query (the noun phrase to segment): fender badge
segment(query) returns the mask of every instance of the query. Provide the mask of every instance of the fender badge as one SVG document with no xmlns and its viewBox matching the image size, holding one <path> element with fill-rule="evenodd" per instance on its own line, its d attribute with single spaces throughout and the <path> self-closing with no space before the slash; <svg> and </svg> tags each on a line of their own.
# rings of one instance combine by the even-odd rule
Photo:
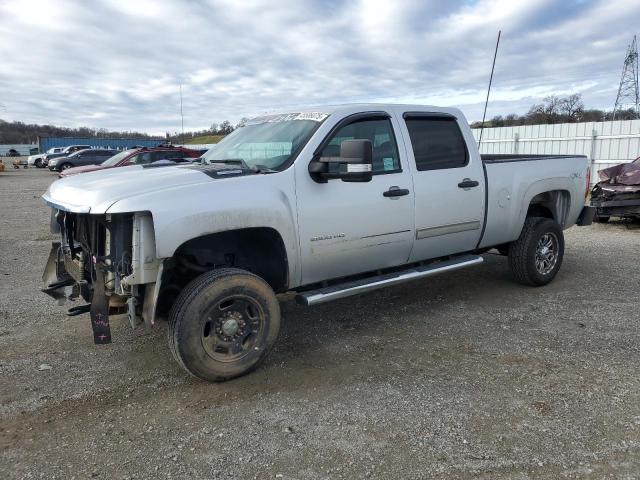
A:
<svg viewBox="0 0 640 480">
<path fill-rule="evenodd" d="M 311 242 L 317 241 L 334 239 L 339 238 L 344 238 L 346 235 L 343 233 L 339 233 L 337 234 L 329 235 L 325 235 L 315 236 L 310 239 Z"/>
</svg>

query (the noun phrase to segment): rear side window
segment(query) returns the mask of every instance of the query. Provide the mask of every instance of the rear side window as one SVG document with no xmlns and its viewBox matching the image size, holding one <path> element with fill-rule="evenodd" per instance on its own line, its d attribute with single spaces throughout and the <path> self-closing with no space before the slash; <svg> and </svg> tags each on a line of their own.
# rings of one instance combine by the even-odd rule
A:
<svg viewBox="0 0 640 480">
<path fill-rule="evenodd" d="M 405 120 L 409 133 L 415 159 L 417 170 L 421 171 L 464 167 L 467 163 L 468 158 L 466 146 L 463 136 L 455 119 L 442 117 L 410 117 Z"/>
</svg>

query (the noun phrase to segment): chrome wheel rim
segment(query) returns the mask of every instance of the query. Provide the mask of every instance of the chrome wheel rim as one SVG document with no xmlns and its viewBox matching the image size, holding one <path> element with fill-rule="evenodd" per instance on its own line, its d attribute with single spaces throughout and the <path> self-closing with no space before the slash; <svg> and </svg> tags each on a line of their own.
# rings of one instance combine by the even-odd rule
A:
<svg viewBox="0 0 640 480">
<path fill-rule="evenodd" d="M 539 240 L 536 246 L 535 260 L 535 264 L 537 272 L 543 275 L 549 274 L 554 268 L 558 262 L 559 250 L 559 242 L 557 236 L 551 232 L 546 232 Z"/>
<path fill-rule="evenodd" d="M 204 349 L 211 358 L 221 362 L 236 362 L 247 355 L 258 346 L 265 324 L 265 312 L 259 303 L 251 297 L 243 295 L 231 295 L 217 302 L 207 313 L 201 333 L 201 340 Z"/>
</svg>

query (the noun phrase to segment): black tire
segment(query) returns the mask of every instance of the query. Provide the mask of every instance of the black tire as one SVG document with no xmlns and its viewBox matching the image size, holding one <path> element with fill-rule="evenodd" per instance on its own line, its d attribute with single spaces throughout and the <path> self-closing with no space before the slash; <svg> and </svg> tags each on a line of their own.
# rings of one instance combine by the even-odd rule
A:
<svg viewBox="0 0 640 480">
<path fill-rule="evenodd" d="M 42 159 L 38 158 L 39 159 L 36 159 L 34 163 L 37 169 L 38 168 L 42 168 L 44 167 Z"/>
<path fill-rule="evenodd" d="M 60 172 L 61 172 L 68 169 L 73 167 L 73 165 L 71 163 L 67 162 L 65 162 L 57 168 Z"/>
<path fill-rule="evenodd" d="M 216 382 L 230 379 L 246 374 L 258 367 L 272 348 L 278 336 L 280 325 L 280 307 L 274 292 L 262 278 L 243 270 L 232 268 L 224 268 L 204 273 L 187 285 L 177 298 L 169 314 L 168 342 L 175 360 L 189 373 L 203 380 Z M 232 332 L 234 324 L 237 330 Z"/>
<path fill-rule="evenodd" d="M 553 219 L 537 217 L 528 217 L 518 239 L 510 244 L 509 251 L 509 265 L 513 278 L 520 283 L 531 286 L 540 286 L 545 285 L 552 281 L 561 267 L 564 251 L 564 239 L 561 227 Z M 549 242 L 555 245 L 546 252 L 544 247 Z M 549 259 L 553 249 L 553 261 Z"/>
<path fill-rule="evenodd" d="M 610 218 L 610 216 L 605 216 L 596 214 L 593 219 L 594 222 L 599 223 L 605 223 L 609 222 Z"/>
</svg>

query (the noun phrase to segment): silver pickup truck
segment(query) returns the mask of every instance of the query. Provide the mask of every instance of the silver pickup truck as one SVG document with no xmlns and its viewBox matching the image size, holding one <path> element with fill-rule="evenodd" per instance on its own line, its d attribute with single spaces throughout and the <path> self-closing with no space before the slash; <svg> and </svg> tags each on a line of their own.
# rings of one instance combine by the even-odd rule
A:
<svg viewBox="0 0 640 480">
<path fill-rule="evenodd" d="M 293 290 L 302 304 L 311 305 L 482 263 L 482 254 L 494 248 L 507 257 L 514 279 L 525 285 L 540 286 L 551 282 L 562 264 L 564 245 L 563 230 L 576 224 L 590 224 L 593 211 L 583 205 L 589 184 L 586 156 L 480 156 L 467 121 L 459 110 L 424 106 L 371 104 L 320 108 L 259 117 L 245 123 L 204 155 L 202 163 L 182 166 L 133 166 L 79 175 L 54 182 L 42 198 L 52 209 L 52 230 L 61 236 L 53 245 L 43 278 L 45 292 L 57 299 L 85 299 L 86 304 L 70 308 L 69 315 L 90 313 L 95 343 L 110 343 L 109 315 L 127 314 L 133 327 L 143 322 L 149 326 L 167 318 L 169 346 L 178 363 L 193 375 L 212 382 L 240 376 L 260 364 L 276 340 L 281 320 L 276 294 Z"/>
</svg>

